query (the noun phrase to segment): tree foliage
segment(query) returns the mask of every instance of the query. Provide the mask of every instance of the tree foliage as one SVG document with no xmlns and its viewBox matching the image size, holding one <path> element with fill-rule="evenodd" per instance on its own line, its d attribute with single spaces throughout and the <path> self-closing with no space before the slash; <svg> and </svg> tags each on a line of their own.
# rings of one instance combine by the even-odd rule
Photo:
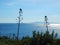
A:
<svg viewBox="0 0 60 45">
<path fill-rule="evenodd" d="M 11 45 L 60 45 L 60 39 L 57 38 L 57 33 L 55 34 L 53 30 L 52 33 L 49 33 L 48 29 L 45 33 L 41 32 L 41 34 L 38 30 L 38 32 L 34 31 L 32 33 L 32 37 L 26 36 L 22 38 L 23 39 L 16 41 L 18 40 L 12 40 L 8 38 L 4 37 L 0 37 L 1 40 L 3 40 L 5 41 L 3 41 L 5 45 L 6 42 L 6 44 Z M 0 41 L 0 42 L 1 44 L 2 42 Z"/>
</svg>

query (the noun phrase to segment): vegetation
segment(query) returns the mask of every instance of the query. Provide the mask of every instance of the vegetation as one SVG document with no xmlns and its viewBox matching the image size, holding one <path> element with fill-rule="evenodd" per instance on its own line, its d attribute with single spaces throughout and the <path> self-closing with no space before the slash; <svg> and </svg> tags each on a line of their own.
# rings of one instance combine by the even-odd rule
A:
<svg viewBox="0 0 60 45">
<path fill-rule="evenodd" d="M 21 39 L 22 40 L 10 39 L 7 37 L 6 36 L 0 37 L 0 45 L 60 45 L 60 39 L 57 38 L 57 33 L 55 34 L 53 30 L 52 33 L 49 33 L 49 31 L 44 32 L 46 33 L 41 32 L 41 33 L 34 31 L 33 30 L 32 37 L 26 36 Z"/>
</svg>

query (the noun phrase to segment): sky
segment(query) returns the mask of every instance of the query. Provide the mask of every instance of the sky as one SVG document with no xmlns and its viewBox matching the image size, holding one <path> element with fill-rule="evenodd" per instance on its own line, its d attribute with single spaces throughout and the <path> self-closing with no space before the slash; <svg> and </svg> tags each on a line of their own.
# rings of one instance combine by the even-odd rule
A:
<svg viewBox="0 0 60 45">
<path fill-rule="evenodd" d="M 60 0 L 0 0 L 0 23 L 16 23 L 19 21 L 17 20 L 16 20 L 19 15 L 19 9 L 22 8 L 23 14 L 22 13 L 23 20 L 21 22 L 27 23 L 36 22 L 44 22 L 44 16 L 47 16 L 48 18 L 48 22 L 53 23 L 60 23 Z"/>
</svg>

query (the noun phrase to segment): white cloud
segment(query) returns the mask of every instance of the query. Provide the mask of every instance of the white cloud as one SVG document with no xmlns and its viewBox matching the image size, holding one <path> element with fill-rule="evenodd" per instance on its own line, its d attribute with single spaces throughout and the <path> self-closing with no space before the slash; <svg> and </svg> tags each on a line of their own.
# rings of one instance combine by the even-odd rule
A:
<svg viewBox="0 0 60 45">
<path fill-rule="evenodd" d="M 17 4 L 25 6 L 27 5 L 28 6 L 59 6 L 60 8 L 60 0 L 16 0 L 12 1 L 4 3 L 4 4 L 9 6 Z"/>
<path fill-rule="evenodd" d="M 11 6 L 12 6 L 16 4 L 15 2 L 7 2 L 5 3 L 4 4 L 4 5 Z"/>
<path fill-rule="evenodd" d="M 20 5 L 24 5 L 31 6 L 45 6 L 54 7 L 58 7 L 56 6 L 60 7 L 60 0 L 19 0 Z"/>
</svg>

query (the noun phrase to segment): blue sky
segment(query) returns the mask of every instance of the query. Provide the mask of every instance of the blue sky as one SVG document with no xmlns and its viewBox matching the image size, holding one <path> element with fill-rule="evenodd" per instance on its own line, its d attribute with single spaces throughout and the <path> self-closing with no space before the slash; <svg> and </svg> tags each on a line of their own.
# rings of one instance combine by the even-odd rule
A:
<svg viewBox="0 0 60 45">
<path fill-rule="evenodd" d="M 28 23 L 33 22 L 44 22 L 44 16 L 46 15 L 47 16 L 49 20 L 47 21 L 54 23 L 60 23 L 60 0 L 0 0 L 0 23 L 17 23 L 17 20 L 16 20 L 19 14 L 19 8 L 22 8 L 23 12 L 22 16 L 23 14 L 23 18 L 22 22 Z"/>
</svg>

